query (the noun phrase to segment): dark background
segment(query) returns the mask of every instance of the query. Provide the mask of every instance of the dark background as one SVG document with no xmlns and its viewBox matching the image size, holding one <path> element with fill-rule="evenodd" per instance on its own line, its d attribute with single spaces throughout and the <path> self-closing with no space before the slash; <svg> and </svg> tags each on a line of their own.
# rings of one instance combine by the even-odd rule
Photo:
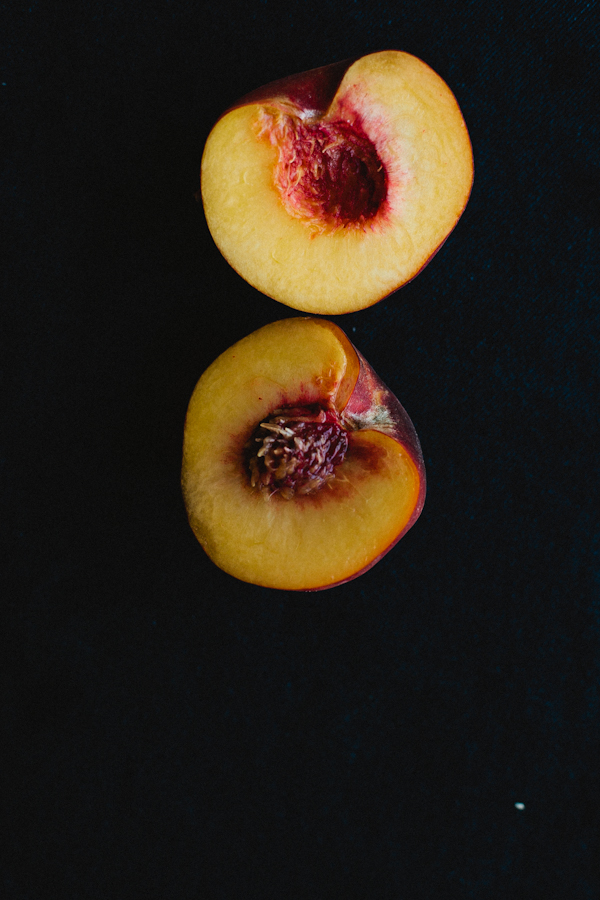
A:
<svg viewBox="0 0 600 900">
<path fill-rule="evenodd" d="M 154 898 L 435 900 L 439 898 L 598 899 L 600 599 L 598 452 L 598 6 L 595 2 L 404 2 L 188 2 L 33 2 L 2 4 L 2 203 L 4 268 L 1 308 L 3 580 L 2 779 L 11 832 L 4 841 L 3 886 L 9 898 Z M 405 405 L 420 435 L 428 473 L 428 498 L 418 525 L 372 570 L 348 585 L 316 594 L 283 593 L 237 582 L 212 565 L 189 530 L 178 486 L 183 419 L 194 384 L 208 364 L 234 341 L 268 322 L 296 313 L 256 292 L 231 269 L 214 246 L 195 196 L 203 144 L 219 113 L 248 90 L 290 73 L 389 47 L 408 51 L 427 61 L 454 90 L 471 133 L 476 177 L 469 205 L 449 241 L 414 282 L 372 309 L 336 319 Z"/>
</svg>

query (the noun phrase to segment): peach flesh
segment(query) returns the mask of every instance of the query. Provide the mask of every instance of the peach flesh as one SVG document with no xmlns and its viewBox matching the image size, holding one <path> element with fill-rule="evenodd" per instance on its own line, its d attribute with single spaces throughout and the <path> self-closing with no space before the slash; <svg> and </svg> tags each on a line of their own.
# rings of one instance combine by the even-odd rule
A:
<svg viewBox="0 0 600 900">
<path fill-rule="evenodd" d="M 468 133 L 457 102 L 446 83 L 425 64 L 407 53 L 386 51 L 287 78 L 251 93 L 222 116 L 208 137 L 202 160 L 202 195 L 207 223 L 216 244 L 233 268 L 257 289 L 290 307 L 317 314 L 341 314 L 371 306 L 414 278 L 434 256 L 457 223 L 468 200 L 473 178 L 473 157 Z"/>
<path fill-rule="evenodd" d="M 405 411 L 338 327 L 324 320 L 299 318 L 280 321 L 258 330 L 223 353 L 202 376 L 190 400 L 185 429 L 182 487 L 191 528 L 211 559 L 228 573 L 246 582 L 287 590 L 319 590 L 345 582 L 367 570 L 391 548 L 419 517 L 425 497 L 425 473 L 417 435 Z M 289 416 L 319 419 L 342 426 L 348 446 L 331 479 L 326 471 L 322 483 L 286 497 L 285 485 L 267 485 L 266 491 L 253 484 L 248 449 L 261 422 L 276 420 L 280 410 Z"/>
</svg>

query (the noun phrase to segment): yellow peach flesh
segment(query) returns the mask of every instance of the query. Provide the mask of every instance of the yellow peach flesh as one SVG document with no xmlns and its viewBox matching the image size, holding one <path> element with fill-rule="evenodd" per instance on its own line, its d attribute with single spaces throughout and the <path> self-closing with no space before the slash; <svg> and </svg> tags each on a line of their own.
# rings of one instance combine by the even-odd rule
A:
<svg viewBox="0 0 600 900">
<path fill-rule="evenodd" d="M 306 222 L 288 215 L 272 177 L 279 152 L 265 136 L 259 137 L 259 120 L 265 105 L 252 104 L 232 110 L 217 123 L 207 141 L 202 162 L 202 194 L 207 221 L 216 244 L 235 270 L 264 293 L 292 307 L 309 312 L 332 313 L 348 312 L 369 306 L 415 276 L 451 231 L 466 205 L 472 181 L 472 153 L 467 130 L 455 98 L 443 80 L 419 59 L 401 52 L 389 51 L 361 58 L 349 68 L 323 121 L 358 120 L 387 170 L 388 195 L 376 217 L 361 228 L 343 228 L 317 235 Z"/>
<path fill-rule="evenodd" d="M 257 424 L 278 406 L 320 400 L 343 409 L 358 376 L 358 361 L 352 346 L 339 329 L 321 320 L 289 319 L 266 327 L 239 342 L 219 357 L 201 378 L 190 401 L 184 435 L 183 491 L 191 527 L 211 559 L 225 571 L 244 581 L 286 590 L 308 590 L 326 587 L 348 579 L 369 566 L 393 544 L 411 518 L 419 491 L 419 472 L 405 448 L 392 438 L 377 431 L 351 432 L 348 455 L 336 471 L 336 478 L 314 494 L 286 500 L 276 495 L 267 500 L 265 494 L 251 488 L 244 464 L 243 446 Z"/>
</svg>

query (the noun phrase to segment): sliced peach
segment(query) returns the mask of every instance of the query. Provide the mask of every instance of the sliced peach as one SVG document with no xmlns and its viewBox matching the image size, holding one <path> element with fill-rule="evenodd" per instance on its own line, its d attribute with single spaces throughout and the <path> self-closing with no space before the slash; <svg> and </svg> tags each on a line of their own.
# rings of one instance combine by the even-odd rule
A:
<svg viewBox="0 0 600 900">
<path fill-rule="evenodd" d="M 190 400 L 185 424 L 182 475 L 183 492 L 191 528 L 211 559 L 226 572 L 246 582 L 286 590 L 318 590 L 348 581 L 373 566 L 414 523 L 422 510 L 425 494 L 425 469 L 417 435 L 405 410 L 358 352 L 341 329 L 324 319 L 292 318 L 269 324 L 235 344 L 216 359 L 201 377 Z"/>
<path fill-rule="evenodd" d="M 207 222 L 215 242 L 235 270 L 260 291 L 293 308 L 320 314 L 341 314 L 370 306 L 412 279 L 426 265 L 454 227 L 467 203 L 473 179 L 473 159 L 470 141 L 460 109 L 449 87 L 427 64 L 404 52 L 385 51 L 293 76 L 253 92 L 220 118 L 209 136 L 202 159 L 201 188 Z"/>
</svg>

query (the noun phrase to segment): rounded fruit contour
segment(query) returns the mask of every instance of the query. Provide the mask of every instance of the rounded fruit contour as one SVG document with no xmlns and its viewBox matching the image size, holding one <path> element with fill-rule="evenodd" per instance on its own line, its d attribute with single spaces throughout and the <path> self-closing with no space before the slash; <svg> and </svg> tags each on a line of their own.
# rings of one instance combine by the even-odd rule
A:
<svg viewBox="0 0 600 900">
<path fill-rule="evenodd" d="M 473 157 L 468 131 L 456 100 L 446 83 L 426 64 L 410 54 L 391 50 L 301 73 L 263 87 L 246 96 L 220 118 L 209 135 L 202 158 L 201 190 L 208 227 L 220 251 L 242 278 L 267 295 L 291 307 L 313 314 L 341 314 L 371 306 L 416 276 L 444 243 L 466 206 L 473 180 Z"/>
<path fill-rule="evenodd" d="M 242 339 L 218 357 L 199 379 L 189 404 L 184 431 L 182 486 L 190 527 L 211 559 L 223 570 L 245 582 L 287 590 L 320 590 L 348 581 L 373 566 L 417 520 L 425 499 L 425 471 L 418 437 L 405 410 L 337 325 L 322 319 L 296 317 L 275 322 Z"/>
</svg>

